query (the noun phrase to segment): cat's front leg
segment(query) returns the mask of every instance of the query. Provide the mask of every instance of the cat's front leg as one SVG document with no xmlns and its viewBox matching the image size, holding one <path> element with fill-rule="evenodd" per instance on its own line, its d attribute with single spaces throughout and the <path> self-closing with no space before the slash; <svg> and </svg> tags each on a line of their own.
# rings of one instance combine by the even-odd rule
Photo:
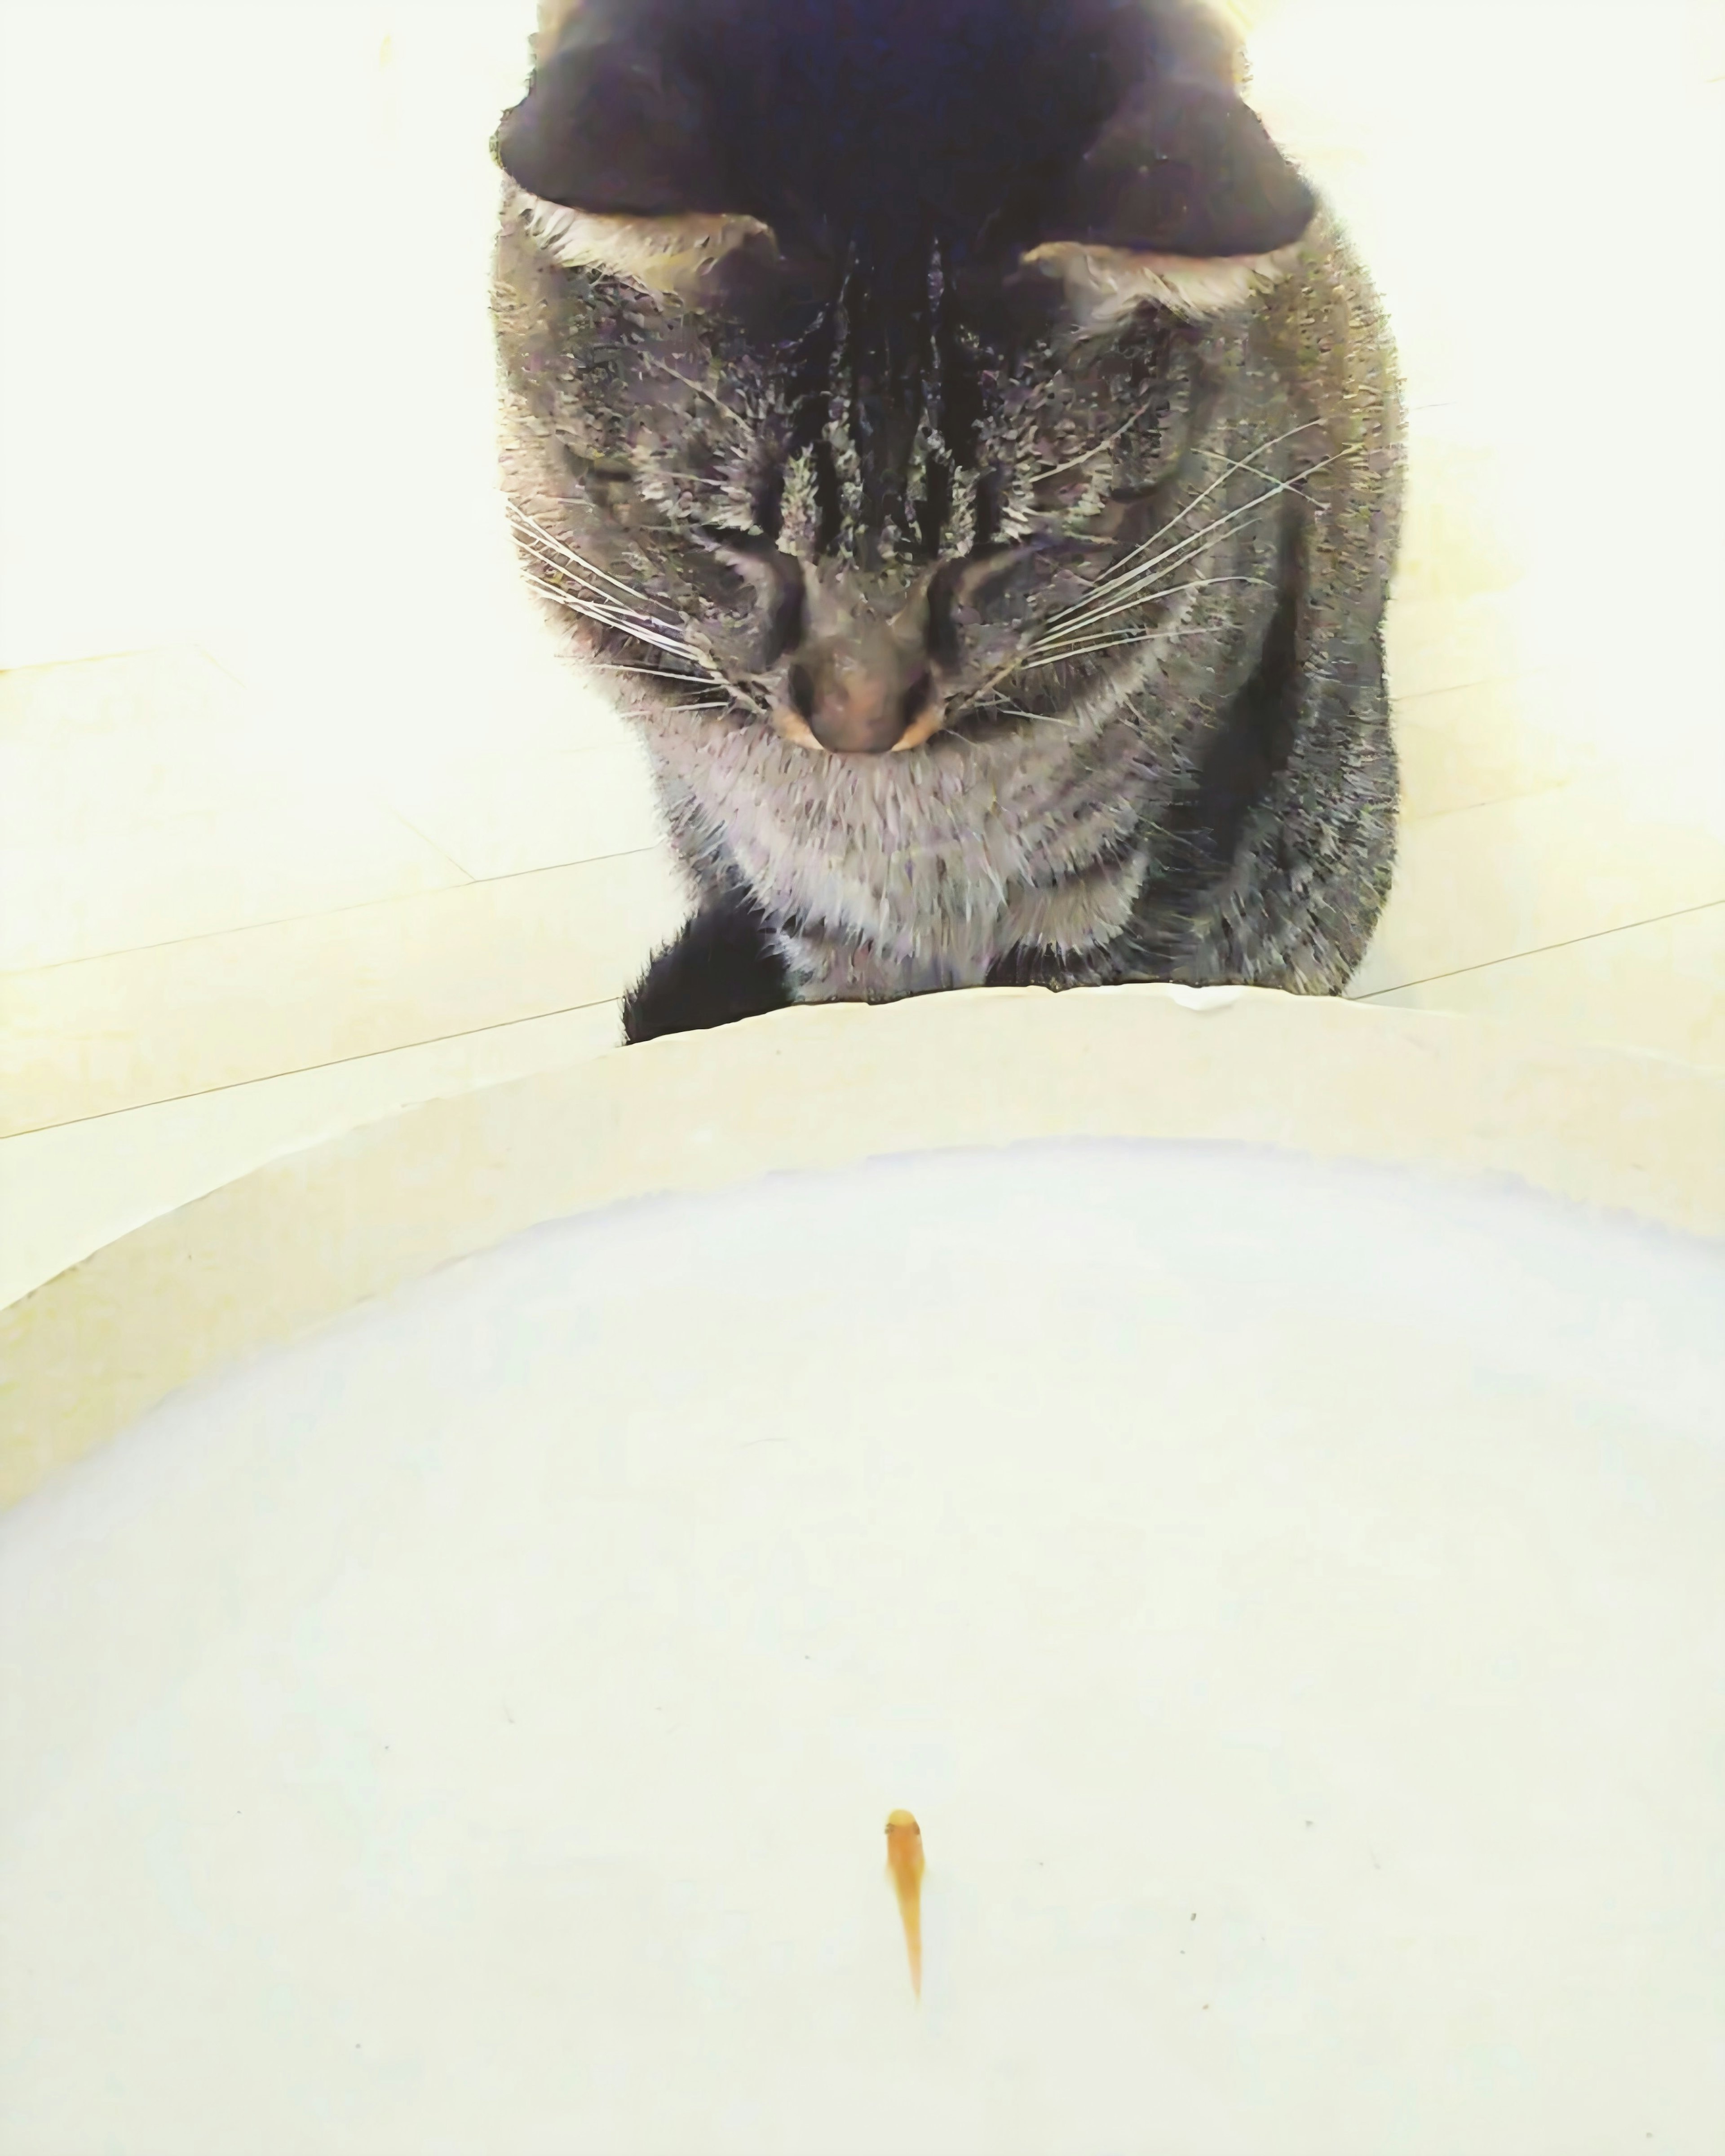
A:
<svg viewBox="0 0 1725 2156">
<path fill-rule="evenodd" d="M 1196 986 L 1236 983 L 1306 993 L 1340 993 L 1358 968 L 1389 894 L 1394 858 L 1398 785 L 1380 646 L 1374 639 L 1370 656 L 1348 680 L 1312 683 L 1288 765 L 1247 817 L 1232 866 L 1189 919 L 1173 952 L 1170 978 Z"/>
<path fill-rule="evenodd" d="M 658 953 L 623 1003 L 624 1042 L 634 1045 L 668 1034 L 712 1029 L 786 1007 L 793 1000 L 787 971 L 764 915 L 743 895 L 729 892 L 709 897 L 674 942 Z"/>
<path fill-rule="evenodd" d="M 793 999 L 800 1004 L 845 1002 L 885 1004 L 917 995 L 984 984 L 985 963 L 973 954 L 955 954 L 931 931 L 929 941 L 942 946 L 913 955 L 878 950 L 860 937 L 836 937 L 803 930 L 784 933 L 778 941 L 786 957 Z"/>
</svg>

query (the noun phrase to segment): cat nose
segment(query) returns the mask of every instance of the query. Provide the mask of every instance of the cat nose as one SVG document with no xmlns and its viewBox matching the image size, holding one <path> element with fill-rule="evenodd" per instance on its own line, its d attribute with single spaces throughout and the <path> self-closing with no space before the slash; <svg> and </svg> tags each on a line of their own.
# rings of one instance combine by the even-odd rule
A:
<svg viewBox="0 0 1725 2156">
<path fill-rule="evenodd" d="M 788 685 L 791 705 L 823 747 L 839 754 L 877 754 L 891 750 L 928 711 L 935 690 L 927 662 L 885 637 L 863 644 L 847 639 L 806 646 L 789 670 Z"/>
</svg>

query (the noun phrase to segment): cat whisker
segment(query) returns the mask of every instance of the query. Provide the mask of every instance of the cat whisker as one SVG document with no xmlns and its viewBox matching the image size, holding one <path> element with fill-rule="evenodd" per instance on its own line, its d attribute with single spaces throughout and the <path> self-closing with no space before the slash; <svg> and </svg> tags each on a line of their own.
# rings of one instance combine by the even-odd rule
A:
<svg viewBox="0 0 1725 2156">
<path fill-rule="evenodd" d="M 545 572 L 541 588 L 549 588 L 567 601 L 576 596 L 567 587 L 576 585 L 583 606 L 596 620 L 603 616 L 611 624 L 682 644 L 686 641 L 678 633 L 678 624 L 630 607 L 582 575 L 578 569 L 544 552 L 535 542 L 522 540 L 522 550 L 535 567 Z"/>
<path fill-rule="evenodd" d="M 1072 731 L 1077 722 L 1057 714 L 1030 711 L 992 691 L 985 684 L 952 707 L 948 727 L 957 726 L 968 717 L 1011 717 L 1038 724 L 1054 726 Z M 963 742 L 963 736 L 954 734 L 952 737 Z M 977 745 L 966 742 L 968 747 Z"/>
<path fill-rule="evenodd" d="M 583 668 L 588 672 L 624 675 L 685 682 L 698 685 L 710 685 L 712 678 L 710 675 L 673 669 L 663 669 L 619 663 L 583 660 Z"/>
<path fill-rule="evenodd" d="M 1061 464 L 1036 472 L 1031 475 L 1031 485 L 1038 485 L 1075 470 L 1106 451 L 1125 436 L 1151 408 L 1155 399 L 1149 399 L 1139 407 L 1119 426 L 1090 448 Z"/>
<path fill-rule="evenodd" d="M 652 619 L 635 616 L 588 591 L 571 588 L 563 580 L 563 573 L 556 566 L 537 562 L 535 566 L 551 573 L 528 579 L 544 595 L 553 598 L 570 610 L 675 654 L 694 657 L 692 648 L 669 626 Z"/>
<path fill-rule="evenodd" d="M 699 396 L 704 397 L 736 427 L 746 434 L 751 432 L 747 422 L 708 386 L 685 376 L 666 362 L 649 355 L 649 363 L 659 372 Z"/>
<path fill-rule="evenodd" d="M 1293 495 L 1313 509 L 1318 506 L 1313 496 L 1307 493 L 1296 478 L 1278 481 L 1274 473 L 1265 470 L 1250 459 L 1226 459 L 1227 470 L 1241 472 Z"/>
<path fill-rule="evenodd" d="M 1025 661 L 1020 670 L 1026 672 L 1043 670 L 1051 666 L 1070 664 L 1084 659 L 1143 644 L 1152 640 L 1147 632 L 1077 646 L 1074 648 Z"/>
<path fill-rule="evenodd" d="M 523 550 L 531 579 L 541 588 L 593 619 L 669 647 L 686 647 L 686 641 L 677 624 L 632 609 L 577 577 L 567 567 L 530 550 Z"/>
<path fill-rule="evenodd" d="M 544 579 L 530 576 L 526 581 L 539 594 L 583 618 L 690 663 L 716 679 L 719 679 L 688 644 L 665 637 L 639 624 L 608 612 L 582 595 L 571 593 Z"/>
<path fill-rule="evenodd" d="M 1142 644 L 1168 643 L 1217 634 L 1212 627 L 1161 629 L 1151 629 L 1086 643 L 1025 660 L 1019 670 L 1028 671 L 1110 651 Z"/>
<path fill-rule="evenodd" d="M 1151 573 L 1168 562 L 1199 547 L 1203 541 L 1258 510 L 1348 454 L 1343 452 L 1305 468 L 1289 479 L 1271 481 L 1263 493 L 1213 519 L 1193 531 L 1181 536 L 1161 553 L 1143 560 L 1137 558 L 1173 533 L 1179 522 L 1222 483 L 1220 479 L 1207 488 L 1175 517 L 1117 563 L 1106 583 L 1130 583 Z"/>
<path fill-rule="evenodd" d="M 1305 469 L 1291 480 L 1278 481 L 1250 501 L 1235 507 L 1122 576 L 1118 569 L 1098 585 L 1093 593 L 1058 619 L 1055 626 L 1077 626 L 1103 619 L 1107 613 L 1126 610 L 1151 597 L 1142 588 L 1161 570 L 1181 566 L 1199 553 L 1205 540 L 1264 509 L 1269 503 L 1292 490 L 1299 480 L 1311 477 L 1355 452 L 1344 450 Z M 1104 608 L 1099 602 L 1116 600 L 1120 604 Z"/>
<path fill-rule="evenodd" d="M 1125 556 L 1116 568 L 1127 569 L 1138 556 L 1153 547 L 1219 490 L 1234 470 L 1245 469 L 1245 459 L 1224 460 L 1224 467 L 1209 484 L 1199 490 L 1174 516 Z M 1255 459 L 1301 434 L 1323 423 L 1314 418 L 1255 444 L 1246 453 L 1246 458 Z"/>
<path fill-rule="evenodd" d="M 1115 563 L 1105 580 L 1079 607 L 1087 606 L 1143 572 L 1166 563 L 1223 526 L 1237 511 L 1175 542 L 1173 547 L 1148 562 L 1139 558 L 1168 538 L 1183 521 L 1214 495 L 1235 471 L 1256 470 L 1251 460 L 1322 423 L 1313 418 L 1253 445 L 1244 459 L 1223 459 L 1224 469 L 1173 517 Z M 1273 482 L 1263 501 L 1289 488 L 1325 466 L 1322 462 L 1296 475 L 1296 481 Z"/>
<path fill-rule="evenodd" d="M 516 534 L 516 545 L 535 566 L 589 592 L 596 603 L 620 615 L 646 621 L 669 632 L 675 624 L 623 598 L 580 567 L 526 533 Z"/>
<path fill-rule="evenodd" d="M 509 513 L 522 535 L 550 551 L 553 555 L 588 579 L 611 587 L 624 599 L 632 602 L 631 611 L 641 610 L 649 602 L 649 594 L 598 567 L 512 503 Z"/>
<path fill-rule="evenodd" d="M 1020 672 L 1156 639 L 1165 641 L 1216 633 L 1212 627 L 1157 627 L 1153 625 L 1119 636 L 1099 635 L 1100 617 L 1091 622 L 1060 619 L 1047 634 L 1033 640 L 1024 650 L 1003 664 L 978 685 L 965 708 L 973 708 L 999 684 Z M 1173 597 L 1212 585 L 1242 583 L 1274 588 L 1266 578 L 1222 577 L 1194 580 L 1189 583 L 1147 593 L 1130 605 L 1108 609 L 1109 613 L 1129 612 L 1158 598 Z"/>
<path fill-rule="evenodd" d="M 656 624 L 643 621 L 578 589 L 571 590 L 554 575 L 528 578 L 533 588 L 570 609 L 598 624 L 622 631 L 671 651 L 685 651 L 688 647 L 680 639 L 662 633 Z"/>
<path fill-rule="evenodd" d="M 1235 472 L 1245 472 L 1266 481 L 1274 481 L 1274 475 L 1261 470 L 1257 460 L 1267 451 L 1321 424 L 1317 419 L 1311 419 L 1246 451 L 1243 456 L 1237 458 L 1227 457 L 1219 451 L 1200 449 L 1195 453 L 1202 461 L 1221 466 L 1215 484 L 1221 484 Z"/>
<path fill-rule="evenodd" d="M 1001 703 L 993 708 L 1007 718 L 1024 718 L 1034 726 L 1059 726 L 1062 733 L 1076 733 L 1078 724 L 1076 718 L 1061 718 L 1058 711 L 1025 711 L 1023 703 Z"/>
<path fill-rule="evenodd" d="M 735 491 L 736 482 L 655 465 L 650 468 L 650 477 L 670 480 L 679 485 L 722 491 Z"/>
<path fill-rule="evenodd" d="M 1170 546 L 1161 553 L 1123 572 L 1118 566 L 1101 579 L 1085 598 L 1055 619 L 1050 628 L 1082 629 L 1109 613 L 1148 603 L 1157 598 L 1184 591 L 1185 586 L 1158 588 L 1159 579 L 1185 567 L 1205 552 L 1205 541 L 1243 513 L 1236 511 Z M 1250 507 L 1257 507 L 1270 498 L 1267 495 Z"/>
<path fill-rule="evenodd" d="M 1045 636 L 1038 639 L 1034 649 L 1047 649 L 1062 639 L 1088 635 L 1101 623 L 1118 613 L 1131 612 L 1161 599 L 1179 597 L 1201 589 L 1225 585 L 1248 585 L 1266 589 L 1275 588 L 1271 579 L 1243 575 L 1207 578 L 1175 585 L 1141 592 L 1116 605 L 1083 611 L 1060 617 Z M 1101 595 L 1106 597 L 1112 595 L 1104 591 Z"/>
</svg>

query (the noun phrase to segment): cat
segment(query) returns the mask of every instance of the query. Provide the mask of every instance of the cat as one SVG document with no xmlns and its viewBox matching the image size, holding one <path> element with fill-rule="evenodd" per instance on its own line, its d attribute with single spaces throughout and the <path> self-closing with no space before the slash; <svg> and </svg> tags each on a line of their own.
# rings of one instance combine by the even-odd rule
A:
<svg viewBox="0 0 1725 2156">
<path fill-rule="evenodd" d="M 1397 363 L 1381 307 L 1335 221 L 1244 100 L 1237 35 L 1200 0 L 542 0 L 531 85 L 493 144 L 507 182 L 494 264 L 504 490 L 526 575 L 641 730 L 693 913 L 624 1000 L 626 1041 L 718 1025 L 798 1002 L 890 999 L 956 987 L 1171 982 L 1337 993 L 1357 967 L 1389 886 L 1398 794 L 1381 634 L 1398 534 L 1404 452 Z"/>
</svg>

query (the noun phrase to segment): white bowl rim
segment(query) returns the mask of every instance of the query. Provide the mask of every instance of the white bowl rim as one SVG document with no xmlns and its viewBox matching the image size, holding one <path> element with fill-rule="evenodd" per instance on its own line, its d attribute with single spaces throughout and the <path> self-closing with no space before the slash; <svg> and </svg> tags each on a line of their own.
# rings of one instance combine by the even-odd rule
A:
<svg viewBox="0 0 1725 2156">
<path fill-rule="evenodd" d="M 187 1383 L 539 1223 L 635 1199 L 732 1186 L 773 1172 L 833 1168 L 874 1157 L 1080 1137 L 1227 1142 L 1520 1183 L 1558 1197 L 1711 1239 L 1725 1234 L 1725 1075 L 1656 1059 L 1530 1039 L 1478 1020 L 1258 991 L 1199 1001 L 1149 987 L 1068 992 L 974 990 L 883 1006 L 808 1006 L 712 1032 L 681 1035 L 423 1104 L 272 1162 L 116 1240 L 0 1313 L 0 1508 L 15 1503 Z"/>
</svg>

